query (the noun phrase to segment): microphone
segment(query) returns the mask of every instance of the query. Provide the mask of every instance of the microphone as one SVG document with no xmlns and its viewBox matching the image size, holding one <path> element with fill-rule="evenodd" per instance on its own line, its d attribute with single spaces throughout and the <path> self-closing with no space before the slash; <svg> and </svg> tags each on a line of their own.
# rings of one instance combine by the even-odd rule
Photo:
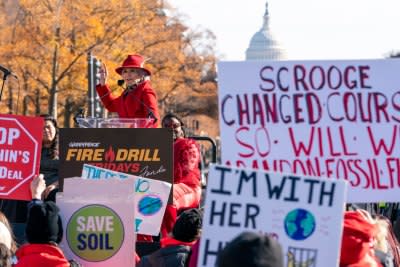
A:
<svg viewBox="0 0 400 267">
<path fill-rule="evenodd" d="M 18 79 L 17 75 L 10 70 L 1 65 L 0 64 L 0 69 L 4 74 L 3 79 L 5 80 L 8 75 L 10 75 L 16 78 L 17 79 Z"/>
<path fill-rule="evenodd" d="M 154 120 L 153 124 L 156 124 L 158 120 L 156 116 L 154 114 L 152 110 L 141 100 L 136 97 L 133 98 L 145 107 L 147 112 L 148 112 L 148 118 L 152 118 Z M 136 81 L 137 83 L 133 86 L 137 85 L 136 86 L 141 82 L 145 80 L 147 78 L 141 78 Z M 118 80 L 117 82 L 118 86 L 122 86 L 124 84 L 124 80 Z M 127 87 L 123 93 L 123 94 L 127 94 L 131 89 L 131 87 Z M 142 81 L 139 81 L 140 80 Z"/>
</svg>

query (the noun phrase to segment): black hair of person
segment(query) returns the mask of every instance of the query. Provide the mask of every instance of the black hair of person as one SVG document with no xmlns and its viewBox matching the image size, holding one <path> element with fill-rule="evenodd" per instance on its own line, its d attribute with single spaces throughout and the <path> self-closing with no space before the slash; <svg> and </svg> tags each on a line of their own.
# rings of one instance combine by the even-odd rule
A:
<svg viewBox="0 0 400 267">
<path fill-rule="evenodd" d="M 187 242 L 192 242 L 196 240 L 200 237 L 202 226 L 202 221 L 203 213 L 199 209 L 193 208 L 184 211 L 179 215 L 172 230 L 172 234 L 175 239 L 180 241 Z"/>
<path fill-rule="evenodd" d="M 161 127 L 164 127 L 164 123 L 168 120 L 170 120 L 174 118 L 179 121 L 179 122 L 181 126 L 181 128 L 183 132 L 183 137 L 185 137 L 186 139 L 187 135 L 186 137 L 186 132 L 185 125 L 181 118 L 177 115 L 172 113 L 168 113 L 162 118 Z"/>
<path fill-rule="evenodd" d="M 59 150 L 58 146 L 59 142 L 59 130 L 58 125 L 56 119 L 52 116 L 48 114 L 44 114 L 40 115 L 44 120 L 45 121 L 50 121 L 54 126 L 56 130 L 55 136 L 50 146 L 50 157 L 51 159 L 55 159 L 58 158 Z"/>
</svg>

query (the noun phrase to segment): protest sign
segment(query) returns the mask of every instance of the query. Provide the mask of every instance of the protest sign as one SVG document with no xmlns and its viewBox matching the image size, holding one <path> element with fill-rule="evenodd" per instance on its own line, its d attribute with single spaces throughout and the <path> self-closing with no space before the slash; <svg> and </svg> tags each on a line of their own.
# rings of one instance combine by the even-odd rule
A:
<svg viewBox="0 0 400 267">
<path fill-rule="evenodd" d="M 172 159 L 173 161 L 172 147 L 173 143 L 171 131 L 169 129 L 123 128 L 77 128 L 73 129 L 60 129 L 60 168 L 59 173 L 62 183 L 64 178 L 71 177 L 80 177 L 83 165 L 87 164 L 115 171 L 153 179 L 165 181 L 172 184 L 173 180 Z"/>
<path fill-rule="evenodd" d="M 31 195 L 29 187 L 30 182 L 39 172 L 43 126 L 43 118 L 37 117 L 27 117 L 21 116 L 0 114 L 0 199 L 31 200 Z"/>
<path fill-rule="evenodd" d="M 346 182 L 338 180 L 296 176 L 292 174 L 287 175 L 246 169 L 240 169 L 219 165 L 213 165 L 210 169 L 207 187 L 203 225 L 198 263 L 198 267 L 214 267 L 217 254 L 225 245 L 229 241 L 243 231 L 253 231 L 267 234 L 277 239 L 282 246 L 284 252 L 285 266 L 330 267 L 337 267 L 339 259 L 345 198 Z"/>
<path fill-rule="evenodd" d="M 134 211 L 132 210 L 133 194 L 132 179 L 107 181 L 102 181 L 84 180 L 80 178 L 73 178 L 65 180 L 65 192 L 57 194 L 57 203 L 60 208 L 62 220 L 64 226 L 65 232 L 61 247 L 68 259 L 73 259 L 85 266 L 134 266 L 134 259 L 133 255 L 134 247 Z"/>
<path fill-rule="evenodd" d="M 400 76 L 397 72 L 400 68 L 400 60 L 393 59 L 379 60 L 314 61 L 269 61 L 221 62 L 218 67 L 219 73 L 219 99 L 222 163 L 240 167 L 262 169 L 268 171 L 291 173 L 302 175 L 349 180 L 348 202 L 397 201 L 400 187 L 400 160 L 398 151 L 400 151 Z"/>
<path fill-rule="evenodd" d="M 134 187 L 135 227 L 135 232 L 139 234 L 150 235 L 157 236 L 159 233 L 166 206 L 170 192 L 171 184 L 169 183 L 152 179 L 135 176 L 106 169 L 86 164 L 84 163 L 81 177 L 85 179 L 100 180 L 105 180 L 118 179 L 123 180 L 130 178 L 135 182 L 130 186 Z"/>
</svg>

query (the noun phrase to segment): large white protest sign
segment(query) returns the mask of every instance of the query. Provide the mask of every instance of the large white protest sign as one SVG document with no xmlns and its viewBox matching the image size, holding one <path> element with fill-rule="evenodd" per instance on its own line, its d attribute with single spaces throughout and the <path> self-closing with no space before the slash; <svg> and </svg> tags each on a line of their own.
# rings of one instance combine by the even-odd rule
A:
<svg viewBox="0 0 400 267">
<path fill-rule="evenodd" d="M 171 184 L 163 181 L 135 176 L 98 167 L 86 164 L 84 164 L 82 170 L 82 178 L 96 180 L 101 180 L 114 178 L 124 180 L 131 177 L 135 182 L 131 185 L 134 189 L 135 217 L 135 231 L 140 234 L 151 235 L 155 236 L 159 234 L 162 221 L 164 215 L 170 192 Z"/>
<path fill-rule="evenodd" d="M 83 265 L 88 267 L 93 266 L 134 266 L 134 259 L 133 255 L 135 240 L 132 204 L 133 200 L 133 194 L 132 179 L 127 179 L 123 181 L 102 181 L 84 180 L 80 178 L 65 179 L 64 193 L 57 193 L 57 205 L 60 207 L 62 220 L 64 228 L 64 235 L 61 246 L 68 259 L 74 259 Z"/>
<path fill-rule="evenodd" d="M 253 170 L 239 169 L 222 166 L 211 166 L 208 180 L 204 212 L 203 226 L 198 263 L 198 267 L 214 267 L 217 253 L 226 243 L 245 230 L 265 233 L 277 239 L 282 246 L 285 258 L 285 266 L 338 267 L 343 220 L 346 184 L 344 181 L 276 174 Z"/>
<path fill-rule="evenodd" d="M 381 60 L 315 61 L 271 61 L 221 62 L 218 67 L 219 101 L 222 156 L 222 163 L 234 166 L 305 175 L 349 180 L 348 202 L 398 201 L 400 182 L 400 74 L 400 59 Z"/>
</svg>

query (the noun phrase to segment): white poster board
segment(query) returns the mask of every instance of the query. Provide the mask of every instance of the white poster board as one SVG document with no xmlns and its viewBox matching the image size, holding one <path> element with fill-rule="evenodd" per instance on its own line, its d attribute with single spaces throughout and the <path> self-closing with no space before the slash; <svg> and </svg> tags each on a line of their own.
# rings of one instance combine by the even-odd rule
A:
<svg viewBox="0 0 400 267">
<path fill-rule="evenodd" d="M 65 180 L 64 193 L 57 193 L 57 204 L 60 208 L 62 221 L 64 228 L 64 236 L 60 246 L 68 259 L 73 259 L 80 263 L 85 267 L 96 266 L 134 266 L 135 237 L 134 228 L 134 211 L 132 210 L 133 194 L 132 180 L 128 179 L 124 181 L 102 181 L 84 180 L 80 178 L 71 178 Z M 78 188 L 81 190 L 71 190 L 71 188 Z"/>
<path fill-rule="evenodd" d="M 218 251 L 224 247 L 226 243 L 245 230 L 265 233 L 277 239 L 282 246 L 285 260 L 285 266 L 332 267 L 338 267 L 342 232 L 346 185 L 344 181 L 276 174 L 247 169 L 238 169 L 220 165 L 210 167 L 207 187 L 203 225 L 198 262 L 198 267 L 214 267 Z"/>
<path fill-rule="evenodd" d="M 400 182 L 400 74 L 400 60 L 396 59 L 376 60 L 310 61 L 266 61 L 220 62 L 218 66 L 219 107 L 221 138 L 222 163 L 245 168 L 254 168 L 292 174 L 349 180 L 348 202 L 361 202 L 398 201 Z"/>
<path fill-rule="evenodd" d="M 84 164 L 82 170 L 82 178 L 94 180 L 108 180 L 112 178 L 122 180 L 132 178 L 134 182 L 131 186 L 134 188 L 135 218 L 135 232 L 139 234 L 150 235 L 157 236 L 159 233 L 171 189 L 171 184 L 163 181 L 131 175 L 102 168 L 87 164 Z"/>
</svg>

